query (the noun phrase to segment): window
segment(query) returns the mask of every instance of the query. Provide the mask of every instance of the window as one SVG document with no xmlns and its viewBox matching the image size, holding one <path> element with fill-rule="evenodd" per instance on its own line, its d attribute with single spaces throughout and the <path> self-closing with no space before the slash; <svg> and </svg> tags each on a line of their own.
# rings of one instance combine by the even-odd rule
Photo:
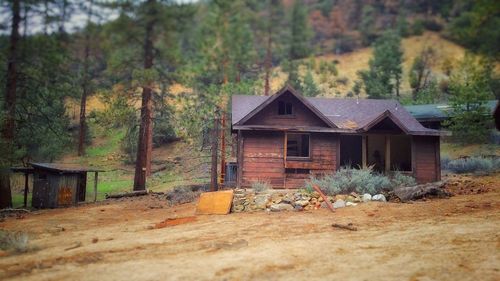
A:
<svg viewBox="0 0 500 281">
<path fill-rule="evenodd" d="M 310 138 L 309 134 L 287 134 L 287 145 L 286 156 L 289 157 L 295 157 L 308 158 L 310 153 Z"/>
<path fill-rule="evenodd" d="M 278 115 L 292 115 L 293 113 L 292 103 L 288 102 L 280 101 L 278 103 Z"/>
</svg>

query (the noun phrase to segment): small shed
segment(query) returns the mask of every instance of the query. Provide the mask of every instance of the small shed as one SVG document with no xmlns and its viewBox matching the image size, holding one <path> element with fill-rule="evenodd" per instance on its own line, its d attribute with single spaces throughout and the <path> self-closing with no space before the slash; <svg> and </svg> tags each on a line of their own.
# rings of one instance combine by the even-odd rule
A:
<svg viewBox="0 0 500 281">
<path fill-rule="evenodd" d="M 84 202 L 86 197 L 87 175 L 88 172 L 95 172 L 94 185 L 94 201 L 96 201 L 97 190 L 98 172 L 103 171 L 98 169 L 71 164 L 41 163 L 31 163 L 29 168 L 12 168 L 14 172 L 24 172 L 27 180 L 27 174 L 33 174 L 33 184 L 32 207 L 37 208 L 54 208 L 75 205 L 79 202 Z M 27 185 L 26 183 L 25 198 L 25 205 L 27 194 Z"/>
</svg>

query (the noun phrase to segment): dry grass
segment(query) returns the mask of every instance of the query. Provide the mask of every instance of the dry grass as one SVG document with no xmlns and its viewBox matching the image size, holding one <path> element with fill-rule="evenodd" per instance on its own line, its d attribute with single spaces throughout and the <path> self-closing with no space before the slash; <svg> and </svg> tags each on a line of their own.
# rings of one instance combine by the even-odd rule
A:
<svg viewBox="0 0 500 281">
<path fill-rule="evenodd" d="M 459 60 L 464 56 L 465 52 L 464 48 L 448 40 L 441 37 L 438 33 L 432 32 L 426 32 L 419 36 L 414 36 L 402 39 L 402 46 L 404 51 L 403 74 L 403 78 L 402 91 L 407 93 L 410 89 L 408 78 L 408 74 L 414 59 L 419 55 L 421 51 L 428 47 L 432 47 L 435 50 L 437 59 L 432 67 L 434 72 L 437 77 L 444 77 L 442 67 L 443 61 L 450 60 L 454 62 Z M 357 71 L 368 68 L 368 63 L 372 55 L 372 48 L 363 48 L 353 52 L 337 55 L 330 54 L 322 56 L 316 57 L 316 63 L 318 66 L 321 61 L 338 61 L 337 67 L 339 72 L 337 77 L 344 77 L 348 79 L 345 85 L 338 83 L 336 89 L 343 97 L 351 90 L 357 77 Z M 281 74 L 273 80 L 273 85 L 278 85 L 277 88 L 285 82 L 286 76 Z M 315 81 L 319 82 L 319 77 L 315 77 Z M 331 77 L 329 80 L 335 79 L 335 77 Z"/>
</svg>

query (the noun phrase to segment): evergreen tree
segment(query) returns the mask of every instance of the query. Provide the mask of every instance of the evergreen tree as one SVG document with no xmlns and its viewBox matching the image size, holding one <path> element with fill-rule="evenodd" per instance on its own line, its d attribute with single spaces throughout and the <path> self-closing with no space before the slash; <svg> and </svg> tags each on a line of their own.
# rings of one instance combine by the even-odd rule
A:
<svg viewBox="0 0 500 281">
<path fill-rule="evenodd" d="M 485 105 L 487 101 L 493 97 L 493 92 L 490 86 L 493 66 L 491 62 L 487 62 L 483 60 L 478 62 L 471 55 L 466 56 L 452 75 L 450 82 L 450 104 L 452 107 L 450 114 L 450 121 L 446 123 L 452 131 L 454 139 L 462 143 L 466 143 L 483 142 L 487 140 L 491 126 L 492 118 L 491 113 Z"/>
<path fill-rule="evenodd" d="M 302 84 L 302 94 L 305 96 L 313 97 L 317 96 L 320 92 L 314 80 L 313 75 L 311 70 L 308 70 L 305 76 L 304 77 Z"/>
<path fill-rule="evenodd" d="M 401 48 L 401 38 L 393 31 L 387 31 L 378 39 L 376 41 L 374 45 L 373 57 L 369 62 L 369 69 L 367 70 L 359 71 L 358 73 L 364 84 L 364 88 L 369 98 L 381 99 L 382 98 L 390 98 L 394 92 L 398 98 L 401 81 L 403 52 Z"/>
<path fill-rule="evenodd" d="M 295 0 L 292 10 L 291 25 L 291 33 L 289 47 L 289 59 L 292 60 L 302 59 L 308 57 L 311 53 L 312 50 L 310 45 L 310 41 L 312 34 L 310 28 L 308 24 L 308 13 L 307 9 L 302 0 Z"/>
<path fill-rule="evenodd" d="M 435 53 L 433 49 L 429 47 L 423 50 L 414 60 L 411 68 L 409 74 L 409 79 L 410 85 L 412 89 L 412 97 L 415 102 L 418 99 L 421 91 L 426 89 L 429 85 L 433 81 L 431 75 L 431 67 L 435 59 Z M 428 91 L 425 92 L 428 93 Z"/>
</svg>

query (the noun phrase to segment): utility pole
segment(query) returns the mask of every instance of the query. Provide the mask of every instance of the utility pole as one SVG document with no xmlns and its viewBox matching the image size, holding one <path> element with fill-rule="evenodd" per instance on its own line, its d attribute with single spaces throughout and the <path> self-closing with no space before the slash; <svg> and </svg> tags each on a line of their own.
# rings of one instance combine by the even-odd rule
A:
<svg viewBox="0 0 500 281">
<path fill-rule="evenodd" d="M 224 184 L 225 176 L 225 168 L 226 163 L 225 158 L 226 147 L 225 138 L 225 125 L 226 121 L 225 116 L 225 112 L 221 112 L 221 128 L 220 132 L 221 144 L 221 152 L 220 171 L 220 182 L 222 186 Z"/>
<path fill-rule="evenodd" d="M 219 123 L 218 117 L 217 119 L 219 113 L 218 110 L 217 110 L 214 116 L 214 123 L 212 132 L 211 137 L 211 180 L 210 190 L 213 191 L 217 191 L 218 189 L 217 165 L 218 160 L 218 158 L 217 160 L 218 154 L 218 134 L 219 126 L 218 121 Z"/>
</svg>

